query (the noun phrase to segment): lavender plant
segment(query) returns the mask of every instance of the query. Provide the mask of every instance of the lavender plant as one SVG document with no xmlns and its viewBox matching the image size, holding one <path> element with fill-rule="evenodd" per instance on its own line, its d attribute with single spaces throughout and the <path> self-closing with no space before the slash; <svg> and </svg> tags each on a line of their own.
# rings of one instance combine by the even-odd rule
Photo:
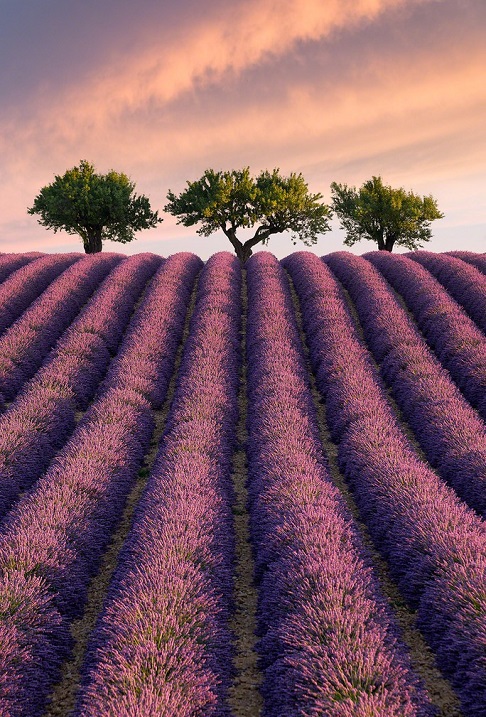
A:
<svg viewBox="0 0 486 717">
<path fill-rule="evenodd" d="M 41 714 L 52 683 L 59 675 L 59 665 L 70 652 L 69 621 L 82 611 L 89 580 L 97 568 L 101 554 L 121 513 L 126 496 L 136 476 L 152 433 L 153 419 L 149 403 L 137 390 L 129 387 L 125 376 L 119 386 L 113 373 L 110 388 L 91 407 L 56 460 L 30 493 L 25 494 L 8 516 L 0 533 L 0 599 L 7 607 L 1 612 L 0 649 L 4 669 L 0 695 L 0 710 L 12 715 Z M 194 276 L 201 261 L 191 254 L 165 262 L 159 275 Z M 163 296 L 172 293 L 164 288 L 163 278 L 158 282 L 159 292 L 154 321 L 163 317 L 165 310 L 185 313 L 185 305 L 164 304 Z M 163 335 L 159 353 L 165 352 Z M 131 358 L 136 362 L 136 351 Z"/>
<path fill-rule="evenodd" d="M 339 251 L 324 258 L 327 264 L 349 292 L 355 305 L 368 346 L 381 366 L 382 374 L 393 389 L 393 394 L 431 464 L 467 503 L 482 515 L 486 513 L 486 429 L 483 422 L 469 404 L 429 348 L 414 323 L 397 301 L 388 284 L 374 267 L 363 258 Z"/>
<path fill-rule="evenodd" d="M 259 619 L 261 664 L 264 669 L 265 716 L 271 717 L 324 714 L 329 716 L 366 715 L 431 715 L 435 712 L 413 673 L 403 645 L 397 638 L 397 630 L 370 566 L 370 557 L 339 492 L 333 485 L 323 453 L 299 338 L 284 274 L 276 259 L 263 251 L 248 260 L 248 284 L 249 486 L 251 523 L 259 585 Z"/>
<path fill-rule="evenodd" d="M 24 386 L 21 394 L 0 419 L 0 516 L 4 515 L 20 493 L 35 482 L 74 429 L 75 408 L 84 410 L 93 396 L 110 360 L 110 351 L 115 350 L 137 298 L 148 279 L 161 262 L 155 255 L 139 255 L 122 261 L 105 280 L 79 316 L 71 325 L 34 378 Z"/>
<path fill-rule="evenodd" d="M 62 333 L 69 325 L 105 276 L 123 259 L 120 255 L 106 254 L 99 257 L 87 257 L 79 260 L 61 274 L 0 338 L 0 391 L 8 401 L 15 397 L 25 381 L 34 375 L 44 359 Z"/>
<path fill-rule="evenodd" d="M 5 281 L 13 272 L 38 258 L 39 258 L 45 255 L 39 252 L 32 252 L 28 253 L 23 253 L 19 254 L 13 253 L 0 254 L 0 283 Z"/>
<path fill-rule="evenodd" d="M 486 420 L 486 339 L 482 333 L 435 279 L 421 266 L 404 256 L 382 256 L 385 252 L 376 252 L 369 255 L 369 260 L 403 297 L 407 305 L 412 312 L 423 334 L 470 403 L 478 410 L 484 420 Z"/>
<path fill-rule="evenodd" d="M 77 260 L 82 255 L 70 254 L 55 254 L 41 257 L 22 266 L 12 273 L 0 286 L 0 334 L 8 328 L 22 313 L 52 282 L 63 271 Z M 25 255 L 17 255 L 22 257 Z"/>
<path fill-rule="evenodd" d="M 458 258 L 480 270 L 484 274 L 486 274 L 486 257 L 484 253 L 482 254 L 466 251 L 450 251 L 445 254 Z"/>
<path fill-rule="evenodd" d="M 437 278 L 447 291 L 463 308 L 482 331 L 486 334 L 486 277 L 474 267 L 452 256 L 423 251 L 406 253 L 406 256 L 422 265 Z"/>
<path fill-rule="evenodd" d="M 359 339 L 340 291 L 328 268 L 314 255 L 300 252 L 287 257 L 284 264 L 291 274 L 303 307 L 303 319 L 319 389 L 326 402 L 328 420 L 335 428 L 340 465 L 352 488 L 361 513 L 376 543 L 389 562 L 391 572 L 411 606 L 417 609 L 419 625 L 436 654 L 439 666 L 452 680 L 460 697 L 465 716 L 478 717 L 486 710 L 486 666 L 484 658 L 485 611 L 484 572 L 486 561 L 486 534 L 483 521 L 460 501 L 452 490 L 441 481 L 416 455 L 400 429 L 369 356 Z"/>
<path fill-rule="evenodd" d="M 86 668 L 85 685 L 75 714 L 84 716 L 154 714 L 178 717 L 193 715 L 230 715 L 225 701 L 231 672 L 231 637 L 228 626 L 232 591 L 233 559 L 231 462 L 237 413 L 240 305 L 240 272 L 238 260 L 225 252 L 212 256 L 201 274 L 196 303 L 168 421 L 157 458 L 123 552 L 102 617 L 95 632 Z"/>
</svg>

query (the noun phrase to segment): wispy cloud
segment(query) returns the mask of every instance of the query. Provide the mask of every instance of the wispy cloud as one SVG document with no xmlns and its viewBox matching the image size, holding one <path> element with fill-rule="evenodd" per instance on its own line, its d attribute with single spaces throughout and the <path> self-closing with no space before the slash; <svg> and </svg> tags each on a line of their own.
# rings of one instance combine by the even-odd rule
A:
<svg viewBox="0 0 486 717">
<path fill-rule="evenodd" d="M 339 29 L 352 27 L 371 20 L 383 13 L 404 5 L 419 4 L 437 0 L 329 0 L 325 4 L 320 0 L 247 0 L 213 6 L 209 2 L 205 17 L 192 23 L 190 17 L 182 16 L 176 28 L 162 27 L 158 38 L 152 38 L 141 46 L 138 42 L 126 54 L 115 46 L 104 62 L 101 58 L 83 77 L 76 68 L 77 83 L 58 94 L 46 81 L 30 100 L 42 112 L 45 122 L 53 128 L 60 109 L 64 118 L 71 120 L 62 125 L 63 135 L 68 142 L 75 132 L 89 132 L 119 115 L 155 103 L 158 107 L 175 100 L 183 93 L 222 81 L 225 77 L 238 75 L 256 64 L 284 55 L 299 42 L 322 39 Z M 18 120 L 13 111 L 12 121 Z"/>
</svg>

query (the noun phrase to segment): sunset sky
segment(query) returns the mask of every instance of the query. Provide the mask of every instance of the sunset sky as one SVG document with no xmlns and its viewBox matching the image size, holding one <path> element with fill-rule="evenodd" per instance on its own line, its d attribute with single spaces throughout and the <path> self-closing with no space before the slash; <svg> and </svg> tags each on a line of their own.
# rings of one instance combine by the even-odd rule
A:
<svg viewBox="0 0 486 717">
<path fill-rule="evenodd" d="M 177 193 L 209 167 L 225 170 L 250 166 L 252 173 L 279 166 L 282 173 L 302 172 L 312 192 L 321 192 L 329 203 L 332 180 L 357 186 L 380 173 L 385 183 L 434 196 L 446 218 L 432 223 L 433 239 L 424 247 L 436 252 L 457 249 L 486 252 L 486 0 L 159 0 L 0 0 L 0 251 L 83 251 L 80 238 L 61 232 L 53 235 L 26 212 L 40 188 L 86 158 L 102 173 L 112 169 L 127 173 L 136 184 L 136 192 L 148 195 L 153 209 L 163 210 L 169 188 Z M 165 221 L 155 229 L 144 231 L 130 244 L 106 242 L 103 249 L 131 254 L 147 250 L 166 255 L 179 251 L 193 251 L 204 259 L 231 245 L 221 232 L 205 239 L 162 212 Z M 321 255 L 344 248 L 336 219 L 332 231 L 322 236 L 312 250 Z M 280 258 L 297 249 L 286 235 L 275 235 L 267 248 Z M 363 241 L 352 250 L 361 253 L 376 247 Z"/>
</svg>

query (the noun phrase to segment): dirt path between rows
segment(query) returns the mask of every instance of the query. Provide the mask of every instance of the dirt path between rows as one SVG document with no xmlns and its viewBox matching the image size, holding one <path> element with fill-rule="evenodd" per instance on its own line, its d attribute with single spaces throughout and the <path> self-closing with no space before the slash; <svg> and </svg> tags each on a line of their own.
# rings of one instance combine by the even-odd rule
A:
<svg viewBox="0 0 486 717">
<path fill-rule="evenodd" d="M 242 268 L 242 336 L 241 347 L 243 359 L 240 375 L 240 386 L 238 399 L 239 417 L 237 428 L 237 435 L 239 446 L 233 457 L 233 485 L 235 493 L 235 502 L 233 507 L 236 551 L 236 570 L 234 588 L 235 612 L 230 624 L 235 636 L 235 644 L 236 652 L 234 662 L 236 676 L 230 691 L 229 703 L 234 717 L 259 717 L 262 709 L 262 698 L 259 691 L 263 676 L 258 668 L 258 657 L 255 647 L 257 641 L 256 630 L 257 590 L 254 584 L 254 562 L 250 540 L 249 519 L 247 507 L 247 467 L 245 446 L 248 438 L 246 426 L 247 407 L 246 334 L 247 304 L 246 270 Z"/>
</svg>

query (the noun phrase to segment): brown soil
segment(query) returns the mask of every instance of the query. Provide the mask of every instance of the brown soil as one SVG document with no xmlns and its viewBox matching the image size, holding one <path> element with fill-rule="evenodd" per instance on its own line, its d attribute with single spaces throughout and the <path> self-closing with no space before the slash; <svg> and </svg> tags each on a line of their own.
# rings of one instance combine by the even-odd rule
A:
<svg viewBox="0 0 486 717">
<path fill-rule="evenodd" d="M 230 624 L 235 636 L 236 654 L 234 660 L 236 675 L 230 691 L 229 703 L 234 717 L 259 717 L 262 709 L 262 699 L 259 690 L 262 680 L 262 675 L 258 668 L 258 656 L 255 649 L 257 638 L 255 634 L 256 626 L 257 591 L 253 581 L 254 571 L 254 562 L 250 540 L 249 521 L 247 509 L 247 467 L 245 450 L 241 447 L 233 455 L 233 484 L 236 498 L 233 508 L 236 545 L 236 571 L 234 585 L 234 597 L 236 609 Z M 237 427 L 237 436 L 240 446 L 244 446 L 247 439 L 246 421 L 247 403 L 246 361 L 244 357 L 240 378 L 240 386 L 238 398 L 239 410 L 239 419 Z M 242 354 L 245 358 L 247 302 L 246 279 L 246 270 L 242 269 Z"/>
<path fill-rule="evenodd" d="M 392 579 L 386 562 L 375 547 L 366 525 L 362 520 L 358 507 L 342 473 L 338 466 L 338 447 L 331 439 L 327 422 L 325 405 L 321 401 L 321 395 L 317 389 L 315 377 L 310 365 L 309 351 L 302 325 L 302 317 L 299 300 L 290 276 L 288 276 L 297 321 L 303 343 L 314 402 L 317 413 L 322 444 L 329 463 L 330 472 L 334 483 L 341 493 L 352 515 L 371 556 L 375 574 L 378 578 L 381 589 L 390 606 L 401 632 L 401 638 L 408 648 L 412 666 L 424 683 L 431 701 L 439 710 L 440 717 L 462 717 L 458 699 L 449 681 L 445 679 L 435 664 L 434 654 L 416 625 L 416 612 L 410 609 L 396 584 Z M 399 410 L 392 398 L 389 399 L 405 432 L 415 447 L 416 443 L 410 428 L 404 421 Z M 347 292 L 344 292 L 360 336 L 364 340 L 362 329 L 354 306 Z M 419 448 L 418 452 L 423 455 Z"/>
</svg>

